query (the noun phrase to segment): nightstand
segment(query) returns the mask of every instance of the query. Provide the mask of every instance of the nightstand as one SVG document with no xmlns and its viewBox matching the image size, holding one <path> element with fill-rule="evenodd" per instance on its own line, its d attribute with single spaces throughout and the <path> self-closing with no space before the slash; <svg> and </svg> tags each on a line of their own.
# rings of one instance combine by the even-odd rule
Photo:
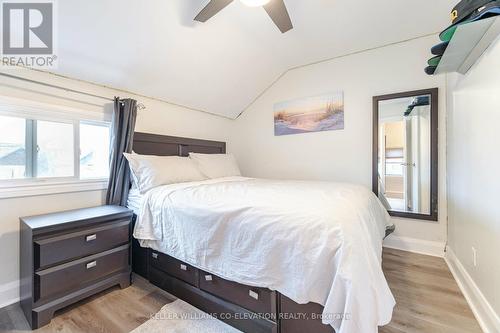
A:
<svg viewBox="0 0 500 333">
<path fill-rule="evenodd" d="M 21 218 L 20 247 L 20 275 L 21 283 L 20 290 L 21 306 L 32 328 L 35 329 L 50 323 L 55 311 L 115 285 L 124 288 L 130 286 L 131 272 L 131 223 L 133 212 L 126 208 L 118 206 L 100 206 L 95 207 Z"/>
</svg>

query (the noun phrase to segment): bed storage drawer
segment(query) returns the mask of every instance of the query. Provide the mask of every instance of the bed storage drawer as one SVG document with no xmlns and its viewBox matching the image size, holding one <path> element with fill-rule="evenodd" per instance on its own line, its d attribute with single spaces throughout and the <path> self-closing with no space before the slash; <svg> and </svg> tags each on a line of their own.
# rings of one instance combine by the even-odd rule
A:
<svg viewBox="0 0 500 333">
<path fill-rule="evenodd" d="M 321 315 L 323 311 L 323 306 L 315 303 L 299 304 L 280 294 L 280 313 L 287 314 L 287 315 L 280 319 L 281 332 L 292 333 L 314 332 L 317 333 L 335 333 L 335 330 L 329 325 L 322 324 Z M 305 314 L 307 319 L 301 317 Z"/>
<path fill-rule="evenodd" d="M 35 291 L 35 302 L 41 299 L 48 300 L 63 293 L 81 288 L 109 275 L 122 271 L 129 271 L 129 244 L 114 249 L 67 263 L 39 271 L 34 274 L 39 287 Z"/>
<path fill-rule="evenodd" d="M 91 228 L 70 233 L 65 233 L 35 240 L 35 249 L 39 254 L 36 258 L 35 269 L 46 267 L 76 259 L 108 250 L 129 242 L 130 219 L 124 219 Z"/>
<path fill-rule="evenodd" d="M 187 264 L 170 256 L 164 254 L 157 251 L 152 250 L 151 253 L 150 262 L 151 266 L 192 285 L 197 287 L 198 274 L 198 270 L 194 267 Z"/>
<path fill-rule="evenodd" d="M 259 314 L 276 314 L 276 293 L 268 289 L 248 286 L 223 279 L 214 275 L 200 270 L 199 273 L 199 285 L 201 289 L 228 301 Z"/>
</svg>

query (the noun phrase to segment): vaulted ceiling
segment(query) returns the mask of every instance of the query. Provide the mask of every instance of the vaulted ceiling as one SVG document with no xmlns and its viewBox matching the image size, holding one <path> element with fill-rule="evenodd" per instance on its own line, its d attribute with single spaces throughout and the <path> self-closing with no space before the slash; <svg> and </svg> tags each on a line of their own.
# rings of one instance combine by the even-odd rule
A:
<svg viewBox="0 0 500 333">
<path fill-rule="evenodd" d="M 424 1 L 402 0 L 285 0 L 295 28 L 282 35 L 262 8 L 247 7 L 236 0 L 206 23 L 193 22 L 193 18 L 209 0 L 65 0 L 58 2 L 58 44 L 59 66 L 55 73 L 121 89 L 224 116 L 234 118 L 241 112 L 280 75 L 290 68 L 333 57 L 437 32 L 448 25 L 449 12 L 457 0 Z"/>
</svg>

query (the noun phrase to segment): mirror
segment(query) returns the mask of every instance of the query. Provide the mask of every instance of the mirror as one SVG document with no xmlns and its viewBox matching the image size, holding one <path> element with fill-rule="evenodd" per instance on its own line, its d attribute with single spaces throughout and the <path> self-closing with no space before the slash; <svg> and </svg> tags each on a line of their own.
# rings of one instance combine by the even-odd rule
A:
<svg viewBox="0 0 500 333">
<path fill-rule="evenodd" d="M 372 186 L 374 192 L 392 216 L 405 217 L 437 221 L 437 154 L 438 88 L 373 97 L 373 159 Z"/>
</svg>

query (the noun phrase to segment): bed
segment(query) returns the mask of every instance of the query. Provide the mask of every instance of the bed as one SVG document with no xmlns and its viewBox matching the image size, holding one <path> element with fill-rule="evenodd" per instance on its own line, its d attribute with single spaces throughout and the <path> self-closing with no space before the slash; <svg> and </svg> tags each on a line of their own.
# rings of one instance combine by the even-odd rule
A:
<svg viewBox="0 0 500 333">
<path fill-rule="evenodd" d="M 136 213 L 133 253 L 133 269 L 152 283 L 210 314 L 245 332 L 320 332 L 355 333 L 376 332 L 376 327 L 390 321 L 395 302 L 380 267 L 382 238 L 394 230 L 385 210 L 371 192 L 359 186 L 338 183 L 278 181 L 238 177 L 227 177 L 204 181 L 160 186 L 141 196 L 132 189 L 129 194 L 129 205 Z M 225 153 L 225 143 L 221 142 L 139 133 L 135 133 L 133 150 L 140 154 L 187 156 L 190 152 L 203 153 Z"/>
</svg>

